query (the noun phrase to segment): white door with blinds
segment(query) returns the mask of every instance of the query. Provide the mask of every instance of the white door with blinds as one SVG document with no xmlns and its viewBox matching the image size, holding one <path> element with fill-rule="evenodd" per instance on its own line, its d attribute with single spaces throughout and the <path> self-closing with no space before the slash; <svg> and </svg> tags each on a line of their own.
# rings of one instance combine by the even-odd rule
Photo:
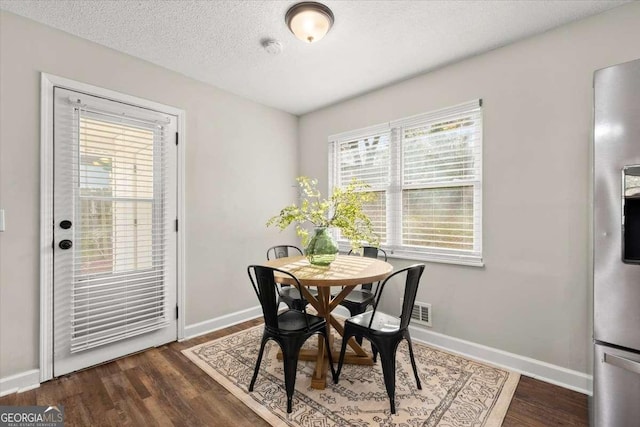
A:
<svg viewBox="0 0 640 427">
<path fill-rule="evenodd" d="M 66 89 L 54 87 L 53 295 L 53 375 L 58 376 L 151 347 L 175 340 L 177 335 L 176 290 L 176 250 L 177 174 L 175 141 L 177 128 L 175 116 Z"/>
</svg>

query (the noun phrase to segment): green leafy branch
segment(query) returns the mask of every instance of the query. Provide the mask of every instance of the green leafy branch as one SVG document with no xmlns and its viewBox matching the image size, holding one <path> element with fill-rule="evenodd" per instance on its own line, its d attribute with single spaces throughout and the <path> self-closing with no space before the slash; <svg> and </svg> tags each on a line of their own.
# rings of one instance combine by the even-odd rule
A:
<svg viewBox="0 0 640 427">
<path fill-rule="evenodd" d="M 279 214 L 272 217 L 267 221 L 267 226 L 276 226 L 282 231 L 295 222 L 296 232 L 305 247 L 309 241 L 309 232 L 303 225 L 310 224 L 316 227 L 336 228 L 340 229 L 342 236 L 349 240 L 353 249 L 357 249 L 366 243 L 376 247 L 379 243 L 379 238 L 375 233 L 370 219 L 363 210 L 365 204 L 372 202 L 377 198 L 376 194 L 368 191 L 369 185 L 354 178 L 349 184 L 342 188 L 335 188 L 328 199 L 322 199 L 321 194 L 317 187 L 317 180 L 302 176 L 296 179 L 301 191 L 301 199 L 299 205 L 293 204 L 282 209 Z"/>
</svg>

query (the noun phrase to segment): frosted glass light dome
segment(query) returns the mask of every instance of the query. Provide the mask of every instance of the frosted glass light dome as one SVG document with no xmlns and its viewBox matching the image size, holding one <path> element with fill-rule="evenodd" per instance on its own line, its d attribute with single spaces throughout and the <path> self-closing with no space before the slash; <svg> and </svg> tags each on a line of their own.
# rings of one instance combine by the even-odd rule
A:
<svg viewBox="0 0 640 427">
<path fill-rule="evenodd" d="M 292 33 L 299 39 L 308 43 L 312 43 L 322 39 L 328 32 L 332 26 L 334 21 L 334 16 L 330 9 L 321 3 L 313 2 L 302 2 L 291 7 L 286 13 L 285 20 Z"/>
</svg>

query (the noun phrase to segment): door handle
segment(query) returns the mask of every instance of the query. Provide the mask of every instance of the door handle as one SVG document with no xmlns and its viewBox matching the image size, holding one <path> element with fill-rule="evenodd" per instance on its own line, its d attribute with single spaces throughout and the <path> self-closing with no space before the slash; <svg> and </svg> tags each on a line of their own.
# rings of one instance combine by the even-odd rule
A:
<svg viewBox="0 0 640 427">
<path fill-rule="evenodd" d="M 604 363 L 608 363 L 617 367 L 622 368 L 635 373 L 640 374 L 640 362 L 638 362 L 621 357 L 605 353 L 604 356 Z"/>
<path fill-rule="evenodd" d="M 60 240 L 59 245 L 60 249 L 66 250 L 71 248 L 73 245 L 71 240 L 68 240 L 66 239 L 61 241 Z"/>
</svg>

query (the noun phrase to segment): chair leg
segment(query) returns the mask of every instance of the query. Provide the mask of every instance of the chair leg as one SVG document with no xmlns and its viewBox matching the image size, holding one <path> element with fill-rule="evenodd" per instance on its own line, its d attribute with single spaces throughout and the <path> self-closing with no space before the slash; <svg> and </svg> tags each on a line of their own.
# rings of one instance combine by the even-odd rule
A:
<svg viewBox="0 0 640 427">
<path fill-rule="evenodd" d="M 283 354 L 284 373 L 285 381 L 285 387 L 287 398 L 287 413 L 292 413 L 292 398 L 295 388 L 297 365 L 299 351 L 302 343 L 294 342 L 289 342 L 281 347 Z"/>
<path fill-rule="evenodd" d="M 253 375 L 249 388 L 249 392 L 252 392 L 254 388 L 255 381 L 256 381 L 263 354 L 266 342 L 268 341 L 268 337 L 264 334 L 263 336 L 260 348 L 259 353 Z"/>
<path fill-rule="evenodd" d="M 414 374 L 416 381 L 417 387 L 420 391 L 422 389 L 421 384 L 418 373 L 413 351 L 412 344 L 410 337 L 407 335 L 406 339 L 408 344 L 409 350 L 410 359 L 412 366 Z"/>
<path fill-rule="evenodd" d="M 288 357 L 283 360 L 284 364 L 285 386 L 287 398 L 287 413 L 292 413 L 292 398 L 295 387 L 296 376 L 297 362 L 297 356 L 295 357 Z"/>
<path fill-rule="evenodd" d="M 392 348 L 383 347 L 385 346 L 380 347 L 380 355 L 385 385 L 390 402 L 391 414 L 396 414 L 395 403 L 395 378 L 396 364 L 395 351 L 397 345 Z"/>
<path fill-rule="evenodd" d="M 348 309 L 350 313 L 350 317 L 351 317 L 364 313 L 366 307 L 356 306 L 349 306 Z M 355 338 L 355 339 L 358 344 L 358 345 L 362 345 L 363 341 L 363 339 L 362 335 L 357 335 L 356 333 Z"/>
<path fill-rule="evenodd" d="M 377 359 L 378 351 L 376 346 L 371 342 L 372 351 L 372 355 L 373 355 L 372 359 L 374 363 L 377 363 Z"/>
<path fill-rule="evenodd" d="M 346 325 L 345 327 L 342 342 L 340 354 L 337 371 L 335 375 L 334 382 L 336 384 L 338 384 L 339 378 L 343 364 L 346 351 L 347 343 L 351 335 L 351 330 Z"/>
<path fill-rule="evenodd" d="M 331 349 L 328 335 L 329 335 L 329 331 L 328 324 L 325 328 L 324 336 L 325 340 L 325 345 L 327 352 L 329 361 L 329 365 L 331 370 L 332 376 L 334 383 L 337 383 L 337 376 L 333 363 L 332 353 Z"/>
<path fill-rule="evenodd" d="M 391 358 L 386 360 L 381 356 L 382 361 L 383 373 L 385 385 L 390 401 L 390 405 L 391 413 L 394 414 L 396 413 L 395 404 L 395 358 Z"/>
</svg>

